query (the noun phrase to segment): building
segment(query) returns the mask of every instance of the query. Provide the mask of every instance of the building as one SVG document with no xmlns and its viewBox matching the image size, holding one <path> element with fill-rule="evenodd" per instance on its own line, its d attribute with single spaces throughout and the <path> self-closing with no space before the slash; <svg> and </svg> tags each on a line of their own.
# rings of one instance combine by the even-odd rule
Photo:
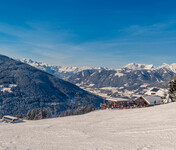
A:
<svg viewBox="0 0 176 150">
<path fill-rule="evenodd" d="M 159 96 L 153 95 L 144 95 L 146 96 L 142 96 L 138 98 L 137 97 L 134 101 L 134 104 L 138 107 L 145 107 L 149 106 L 158 105 L 162 103 L 163 103 L 163 99 Z"/>
<path fill-rule="evenodd" d="M 9 116 L 3 116 L 2 120 L 5 122 L 10 123 L 17 123 L 21 121 L 16 117 L 10 116 Z"/>
<path fill-rule="evenodd" d="M 166 97 L 168 93 L 167 89 L 156 88 L 152 88 L 148 90 L 145 94 L 146 95 L 154 95 L 162 97 L 160 98 L 165 98 Z"/>
<path fill-rule="evenodd" d="M 102 107 L 112 107 L 113 105 L 114 109 L 116 106 L 116 108 L 120 108 L 121 106 L 125 107 L 129 106 L 127 105 L 131 103 L 131 100 L 130 99 L 118 98 L 106 98 L 107 104 L 103 104 Z"/>
</svg>

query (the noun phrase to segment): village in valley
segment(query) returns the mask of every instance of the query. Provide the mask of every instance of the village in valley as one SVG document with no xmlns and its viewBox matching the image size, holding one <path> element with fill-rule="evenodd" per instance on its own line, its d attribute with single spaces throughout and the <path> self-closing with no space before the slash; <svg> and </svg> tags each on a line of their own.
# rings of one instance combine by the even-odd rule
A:
<svg viewBox="0 0 176 150">
<path fill-rule="evenodd" d="M 169 84 L 168 82 L 168 87 L 164 89 L 162 88 L 155 87 L 151 88 L 142 95 L 139 96 L 134 98 L 128 99 L 130 98 L 116 98 L 108 97 L 104 98 L 104 101 L 102 105 L 101 103 L 101 107 L 104 109 L 127 109 L 140 108 L 152 106 L 158 105 L 165 104 L 172 102 L 174 102 L 176 99 L 176 76 L 174 76 L 174 78 L 170 80 Z"/>
</svg>

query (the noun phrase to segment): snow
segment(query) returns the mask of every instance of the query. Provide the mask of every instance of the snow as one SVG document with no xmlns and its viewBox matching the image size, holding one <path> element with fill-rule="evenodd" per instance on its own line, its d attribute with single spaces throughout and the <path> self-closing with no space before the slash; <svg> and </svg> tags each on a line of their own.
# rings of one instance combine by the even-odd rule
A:
<svg viewBox="0 0 176 150">
<path fill-rule="evenodd" d="M 135 70 L 139 70 L 143 69 L 148 70 L 154 69 L 156 67 L 152 64 L 148 65 L 147 64 L 143 64 L 129 63 L 131 64 L 127 64 L 127 65 L 123 67 L 124 69 Z"/>
<path fill-rule="evenodd" d="M 78 71 L 78 68 L 76 67 L 61 67 L 60 69 L 59 67 L 59 72 L 71 72 Z"/>
<path fill-rule="evenodd" d="M 91 87 L 95 85 L 96 84 L 89 84 L 89 87 Z"/>
<path fill-rule="evenodd" d="M 2 88 L 1 91 L 3 92 L 7 92 L 11 93 L 11 91 L 12 93 L 11 88 Z"/>
<path fill-rule="evenodd" d="M 118 88 L 116 87 L 104 87 L 99 89 L 106 90 L 112 91 L 112 93 L 118 92 Z"/>
<path fill-rule="evenodd" d="M 20 59 L 16 59 L 18 60 L 24 63 L 26 63 L 32 66 L 42 70 L 47 71 L 49 69 L 56 72 L 63 73 L 75 73 L 86 70 L 90 69 L 90 70 L 94 69 L 98 69 L 99 71 L 107 69 L 105 70 L 108 70 L 108 68 L 104 67 L 97 67 L 99 68 L 86 66 L 81 67 L 71 66 L 61 66 L 49 65 L 46 63 L 35 61 L 34 61 L 30 59 L 22 58 L 24 59 L 19 60 Z"/>
<path fill-rule="evenodd" d="M 83 89 L 91 93 L 98 95 L 102 97 L 108 97 L 107 94 L 108 93 L 104 93 L 100 91 L 100 90 L 96 88 L 92 88 L 91 86 L 91 88 L 87 88 L 81 87 Z"/>
<path fill-rule="evenodd" d="M 164 69 L 174 71 L 172 72 L 176 73 L 176 63 L 170 64 L 163 63 L 161 66 L 157 67 L 157 69 Z"/>
<path fill-rule="evenodd" d="M 176 72 L 176 63 L 174 63 L 170 65 L 171 69 L 175 74 Z"/>
<path fill-rule="evenodd" d="M 120 77 L 124 76 L 124 74 L 117 71 L 114 76 L 116 76 Z"/>
<path fill-rule="evenodd" d="M 154 92 L 156 91 L 152 91 L 152 89 L 156 88 L 154 87 L 150 88 L 145 94 L 146 95 L 153 95 L 151 94 L 156 95 L 162 97 L 166 94 L 168 94 L 168 90 L 166 89 L 162 89 L 161 87 L 158 91 Z"/>
<path fill-rule="evenodd" d="M 0 85 L 0 91 L 5 92 L 13 93 L 12 92 L 11 88 L 18 86 L 15 84 L 9 84 L 8 87 L 4 87 L 4 85 Z"/>
<path fill-rule="evenodd" d="M 156 68 L 159 69 L 163 69 L 164 68 L 170 70 L 170 65 L 165 63 L 164 63 L 160 66 Z"/>
<path fill-rule="evenodd" d="M 55 66 L 49 65 L 46 63 L 35 61 L 34 61 L 30 59 L 22 58 L 24 59 L 20 59 L 22 60 L 16 59 L 22 62 L 26 63 L 30 65 L 38 68 L 45 71 L 48 69 L 58 72 L 65 72 L 63 73 L 71 72 L 76 73 L 81 71 L 90 69 L 90 70 L 94 69 L 98 69 L 100 73 L 103 70 L 112 70 L 105 67 L 92 67 L 86 66 L 80 67 L 70 66 Z M 118 72 L 114 75 L 120 77 L 124 75 L 125 74 L 120 73 L 121 70 L 126 69 L 128 70 L 125 72 L 130 72 L 132 70 L 149 70 L 147 71 L 154 70 L 163 69 L 170 70 L 176 73 L 176 63 L 170 64 L 163 63 L 161 66 L 157 67 L 156 67 L 152 64 L 144 64 L 130 63 L 120 69 L 114 69 Z"/>
<path fill-rule="evenodd" d="M 106 98 L 106 100 L 116 102 L 129 101 L 130 101 L 130 99 L 118 98 Z"/>
<path fill-rule="evenodd" d="M 66 117 L 62 118 L 41 120 L 39 121 L 27 121 L 23 123 L 14 124 L 10 124 L 0 123 L 0 150 L 6 150 L 4 149 L 13 150 L 31 150 L 35 149 L 40 150 L 107 150 L 175 150 L 176 148 L 176 119 L 174 114 L 176 113 L 176 103 L 171 103 L 163 105 L 147 108 L 124 110 L 102 110 L 93 112 L 83 115 Z"/>
<path fill-rule="evenodd" d="M 146 87 L 150 85 L 148 84 L 144 84 L 139 87 Z"/>
<path fill-rule="evenodd" d="M 76 78 L 75 80 L 80 80 L 80 78 Z"/>
<path fill-rule="evenodd" d="M 91 76 L 92 76 L 96 74 L 96 72 L 95 72 L 90 75 Z"/>
<path fill-rule="evenodd" d="M 10 88 L 18 86 L 15 84 L 9 84 L 9 86 Z"/>
<path fill-rule="evenodd" d="M 127 87 L 129 85 L 127 83 L 123 85 Z"/>
<path fill-rule="evenodd" d="M 75 85 L 80 86 L 82 85 L 78 83 Z"/>
<path fill-rule="evenodd" d="M 124 89 L 124 87 L 119 87 L 119 89 Z"/>
</svg>

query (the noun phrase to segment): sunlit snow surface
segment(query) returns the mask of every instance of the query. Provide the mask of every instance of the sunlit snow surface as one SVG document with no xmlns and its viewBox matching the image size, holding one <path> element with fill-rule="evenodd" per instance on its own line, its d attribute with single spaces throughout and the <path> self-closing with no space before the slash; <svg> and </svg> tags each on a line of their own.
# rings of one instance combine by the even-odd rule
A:
<svg viewBox="0 0 176 150">
<path fill-rule="evenodd" d="M 27 121 L 23 123 L 14 124 L 10 124 L 0 123 L 0 149 L 3 150 L 7 149 L 10 150 L 79 150 L 176 150 L 176 116 L 175 118 L 176 110 L 176 102 L 168 104 L 147 108 L 124 110 L 102 110 L 93 112 L 83 115 L 77 116 L 73 116 L 61 118 L 36 121 Z"/>
<path fill-rule="evenodd" d="M 8 87 L 4 87 L 4 85 L 0 85 L 0 91 L 5 92 L 13 93 L 12 92 L 11 88 L 18 86 L 15 84 L 9 84 Z"/>
</svg>

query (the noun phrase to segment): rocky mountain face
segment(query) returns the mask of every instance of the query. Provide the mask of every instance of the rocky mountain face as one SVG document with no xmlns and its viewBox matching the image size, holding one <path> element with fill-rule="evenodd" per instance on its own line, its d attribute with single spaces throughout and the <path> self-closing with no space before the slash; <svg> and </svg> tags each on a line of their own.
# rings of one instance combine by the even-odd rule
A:
<svg viewBox="0 0 176 150">
<path fill-rule="evenodd" d="M 151 70 L 142 69 L 138 70 L 127 70 L 123 68 L 124 69 L 116 70 L 86 70 L 76 73 L 67 80 L 79 86 L 88 91 L 90 91 L 97 94 L 102 96 L 121 97 L 135 97 L 135 96 L 144 94 L 149 88 L 154 87 L 167 88 L 168 83 L 170 78 L 174 75 L 174 72 L 170 70 L 163 68 Z"/>
<path fill-rule="evenodd" d="M 166 88 L 167 88 L 168 83 L 170 78 L 173 77 L 176 72 L 176 64 L 170 64 L 172 65 L 165 64 L 165 63 L 158 67 L 153 66 L 155 65 L 138 64 L 132 63 L 125 66 L 120 69 L 95 68 L 87 68 L 83 69 L 78 68 L 74 70 L 72 68 L 68 71 L 62 67 L 61 67 L 64 72 L 65 73 L 61 75 L 59 74 L 64 73 L 58 70 L 53 74 L 60 77 L 70 82 L 75 84 L 83 89 L 84 89 L 91 92 L 105 97 L 109 96 L 116 97 L 133 97 L 144 94 L 147 90 L 153 87 Z M 41 65 L 37 68 L 41 68 L 43 70 L 47 71 Z M 68 74 L 65 76 L 63 75 Z M 52 68 L 51 65 L 50 68 Z"/>
<path fill-rule="evenodd" d="M 39 108 L 44 108 L 49 107 L 53 109 L 52 103 L 56 103 L 56 109 L 58 114 L 63 111 L 67 110 L 68 108 L 72 109 L 76 109 L 80 106 L 84 106 L 92 103 L 95 107 L 99 107 L 100 104 L 103 100 L 99 97 L 84 90 L 73 84 L 58 78 L 50 74 L 29 65 L 12 59 L 2 55 L 0 55 L 0 113 L 9 114 L 9 115 L 26 114 L 29 110 Z"/>
</svg>

